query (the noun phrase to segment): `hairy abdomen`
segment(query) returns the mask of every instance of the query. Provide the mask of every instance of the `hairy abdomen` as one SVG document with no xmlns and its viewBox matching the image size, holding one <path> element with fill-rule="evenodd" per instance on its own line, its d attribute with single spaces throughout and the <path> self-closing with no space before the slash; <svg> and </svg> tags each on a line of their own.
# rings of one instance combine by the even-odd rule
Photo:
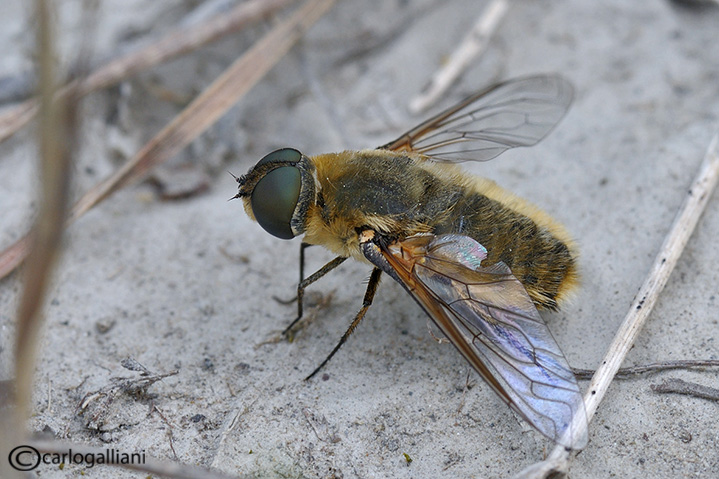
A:
<svg viewBox="0 0 719 479">
<path fill-rule="evenodd" d="M 576 284 L 577 276 L 575 259 L 571 241 L 561 225 L 532 205 L 486 180 L 466 174 L 453 165 L 439 163 L 404 154 L 379 150 L 358 151 L 314 157 L 321 186 L 321 204 L 312 210 L 313 224 L 323 223 L 326 233 L 314 241 L 341 253 L 343 244 L 346 250 L 355 249 L 356 228 L 371 227 L 390 237 L 399 239 L 422 232 L 463 234 L 473 238 L 487 249 L 488 256 L 483 265 L 504 262 L 523 285 L 536 305 L 555 310 L 558 302 Z M 342 242 L 335 236 L 343 236 Z"/>
<path fill-rule="evenodd" d="M 473 192 L 462 196 L 452 211 L 452 215 L 433 229 L 435 234 L 458 233 L 472 237 L 487 249 L 488 256 L 482 266 L 490 265 L 502 261 L 509 267 L 514 275 L 524 286 L 535 303 L 545 308 L 556 309 L 559 301 L 575 284 L 577 279 L 575 259 L 570 245 L 555 235 L 550 229 L 540 224 L 538 220 L 519 212 L 500 202 L 482 194 Z"/>
</svg>

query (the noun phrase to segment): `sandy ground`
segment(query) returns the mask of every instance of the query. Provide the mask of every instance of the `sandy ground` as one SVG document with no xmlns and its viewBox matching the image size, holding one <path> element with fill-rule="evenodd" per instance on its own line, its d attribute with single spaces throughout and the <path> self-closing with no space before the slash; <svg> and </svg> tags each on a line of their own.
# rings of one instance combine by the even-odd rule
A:
<svg viewBox="0 0 719 479">
<path fill-rule="evenodd" d="M 183 201 L 161 201 L 147 182 L 125 189 L 72 226 L 48 301 L 31 428 L 78 442 L 205 466 L 248 477 L 346 478 L 507 477 L 542 458 L 553 445 L 520 421 L 483 384 L 449 345 L 437 344 L 428 333 L 424 314 L 398 285 L 385 281 L 364 323 L 317 380 L 302 381 L 333 347 L 361 302 L 369 267 L 349 261 L 313 288 L 308 322 L 291 342 L 275 341 L 295 311 L 271 298 L 292 296 L 297 278 L 297 241 L 274 240 L 246 217 L 239 202 L 227 202 L 237 186 L 225 170 L 242 174 L 267 151 L 289 144 L 309 154 L 383 144 L 419 121 L 405 108 L 480 13 L 486 1 L 390 1 L 340 2 L 236 108 L 174 161 L 174 171 L 189 163 L 209 177 L 209 190 Z M 545 318 L 572 365 L 591 369 L 598 364 L 648 270 L 717 127 L 719 107 L 719 8 L 689 9 L 668 2 L 568 1 L 516 1 L 489 49 L 442 101 L 442 107 L 497 79 L 538 72 L 561 72 L 576 85 L 576 98 L 569 115 L 538 147 L 509 152 L 491 163 L 465 165 L 533 201 L 565 223 L 580 245 L 583 286 L 572 303 Z M 715 478 L 719 470 L 719 404 L 702 399 L 654 393 L 649 386 L 672 376 L 716 387 L 719 377 L 716 370 L 671 372 L 614 382 L 590 427 L 590 445 L 574 459 L 571 478 Z M 75 188 L 82 192 L 111 172 L 269 27 L 266 23 L 159 68 L 86 101 L 84 148 L 76 170 Z M 719 358 L 719 249 L 719 199 L 715 195 L 625 365 L 638 365 L 667 359 Z M 35 207 L 37 177 L 31 128 L 0 145 L 0 246 L 6 246 L 25 233 Z M 159 35 L 184 18 L 198 2 L 105 0 L 98 18 L 96 53 L 109 56 L 128 42 Z M 1 76 L 17 76 L 29 68 L 32 35 L 25 1 L 5 0 L 0 6 Z M 130 356 L 156 374 L 179 371 L 148 388 L 152 398 L 120 395 L 111 402 L 93 402 L 81 417 L 76 414 L 80 399 L 109 385 L 112 377 L 138 377 L 119 363 Z M 20 275 L 0 281 L 0 376 L 8 378 Z M 146 477 L 119 469 L 43 466 L 39 477 Z M 63 50 L 72 51 L 77 1 L 62 1 Z M 332 258 L 327 251 L 308 249 L 309 270 Z"/>
</svg>

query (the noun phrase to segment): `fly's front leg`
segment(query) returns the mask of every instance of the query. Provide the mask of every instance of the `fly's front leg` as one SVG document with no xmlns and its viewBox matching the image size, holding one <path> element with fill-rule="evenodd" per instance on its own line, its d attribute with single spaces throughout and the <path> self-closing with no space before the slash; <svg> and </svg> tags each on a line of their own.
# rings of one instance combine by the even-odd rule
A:
<svg viewBox="0 0 719 479">
<path fill-rule="evenodd" d="M 302 242 L 300 245 L 299 260 L 299 280 L 298 285 L 304 281 L 304 278 L 305 249 L 313 245 L 311 244 Z M 298 300 L 298 295 L 291 298 L 286 300 L 280 298 L 276 296 L 273 296 L 273 299 L 281 304 L 289 304 L 294 302 Z"/>
<path fill-rule="evenodd" d="M 372 271 L 365 294 L 362 306 L 347 330 L 343 335 L 338 343 L 326 358 L 305 380 L 309 380 L 324 367 L 351 335 L 362 320 L 372 303 L 379 284 L 380 278 L 382 271 L 378 268 L 375 267 Z"/>
<path fill-rule="evenodd" d="M 303 243 L 301 246 L 300 255 L 300 282 L 298 283 L 296 300 L 298 305 L 297 312 L 297 316 L 282 333 L 285 336 L 302 317 L 303 313 L 303 298 L 306 287 L 313 283 L 344 262 L 348 258 L 339 256 L 328 263 L 307 278 L 303 278 L 304 274 L 304 249 L 311 245 Z"/>
</svg>

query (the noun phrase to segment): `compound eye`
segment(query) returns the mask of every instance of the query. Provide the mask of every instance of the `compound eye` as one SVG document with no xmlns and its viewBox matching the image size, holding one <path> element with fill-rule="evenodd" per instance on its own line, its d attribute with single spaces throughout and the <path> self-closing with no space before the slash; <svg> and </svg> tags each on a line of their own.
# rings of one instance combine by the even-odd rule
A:
<svg viewBox="0 0 719 479">
<path fill-rule="evenodd" d="M 300 161 L 302 154 L 298 150 L 291 148 L 283 148 L 274 151 L 266 155 L 257 163 L 256 167 L 263 164 L 273 162 L 288 162 L 295 163 Z"/>
<path fill-rule="evenodd" d="M 301 177 L 299 169 L 293 166 L 283 166 L 270 171 L 256 184 L 250 199 L 252 210 L 258 223 L 269 233 L 281 239 L 291 239 L 295 236 L 290 225 L 293 214 L 298 201 L 301 184 Z M 285 150 L 278 150 L 277 152 L 271 153 L 261 160 L 260 163 L 264 162 L 268 157 Z"/>
</svg>

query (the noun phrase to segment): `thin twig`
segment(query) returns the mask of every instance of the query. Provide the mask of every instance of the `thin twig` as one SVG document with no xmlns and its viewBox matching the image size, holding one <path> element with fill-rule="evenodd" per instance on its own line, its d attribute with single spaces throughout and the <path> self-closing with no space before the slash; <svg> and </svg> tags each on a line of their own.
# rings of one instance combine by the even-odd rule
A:
<svg viewBox="0 0 719 479">
<path fill-rule="evenodd" d="M 114 414 L 110 406 L 121 396 L 128 395 L 135 397 L 147 397 L 147 391 L 153 384 L 166 378 L 178 374 L 177 369 L 167 373 L 157 374 L 149 373 L 131 377 L 111 377 L 108 384 L 99 389 L 89 392 L 83 396 L 76 409 L 76 414 L 82 414 L 86 419 L 85 428 L 99 430 L 108 422 L 108 418 Z"/>
<path fill-rule="evenodd" d="M 687 243 L 719 179 L 719 131 L 712 139 L 701 165 L 697 176 L 689 189 L 682 205 L 645 281 L 639 291 L 606 354 L 595 374 L 584 397 L 587 415 L 587 423 L 591 420 L 621 364 L 634 343 L 641 329 L 658 298 Z M 553 449 L 548 458 L 523 470 L 514 477 L 525 479 L 547 478 L 551 475 L 565 475 L 568 469 L 572 452 L 559 445 Z M 569 433 L 580 434 L 581 428 L 586 428 L 588 424 L 572 424 L 568 429 Z"/>
<path fill-rule="evenodd" d="M 470 65 L 473 60 L 484 52 L 493 34 L 509 8 L 509 0 L 493 0 L 482 13 L 475 23 L 472 28 L 446 62 L 432 77 L 429 84 L 424 88 L 422 92 L 411 100 L 409 104 L 409 111 L 415 114 L 423 111 L 436 102 Z"/>
<path fill-rule="evenodd" d="M 674 393 L 692 396 L 710 400 L 719 401 L 719 389 L 714 388 L 686 381 L 676 378 L 672 378 L 659 385 L 651 385 L 651 389 L 655 392 L 660 393 Z"/>
<path fill-rule="evenodd" d="M 163 413 L 157 406 L 153 400 L 152 407 L 152 411 L 157 413 L 165 424 L 168 426 L 168 433 L 169 445 L 175 459 L 179 461 L 179 458 L 174 447 L 174 438 L 173 431 L 174 429 L 172 424 L 168 420 Z"/>
<path fill-rule="evenodd" d="M 635 375 L 677 369 L 686 369 L 700 367 L 714 367 L 719 366 L 719 360 L 679 360 L 675 361 L 669 361 L 650 364 L 619 369 L 616 373 L 615 378 L 627 378 Z M 577 379 L 589 379 L 595 374 L 595 370 L 572 368 L 573 373 Z"/>
<path fill-rule="evenodd" d="M 156 42 L 112 61 L 95 71 L 85 78 L 72 83 L 59 91 L 61 95 L 67 94 L 69 88 L 74 88 L 75 94 L 81 97 L 97 90 L 108 87 L 151 67 L 176 57 L 193 51 L 230 33 L 241 29 L 296 1 L 297 0 L 252 0 L 240 4 L 231 11 L 190 27 L 175 29 Z M 11 136 L 34 117 L 37 111 L 37 99 L 32 98 L 9 109 L 0 116 L 0 143 Z"/>
<path fill-rule="evenodd" d="M 0 435 L 0 456 L 10 460 L 0 463 L 0 476 L 9 478 L 20 477 L 18 471 L 8 468 L 14 464 L 9 454 L 10 441 L 14 440 L 22 444 L 27 434 L 25 424 L 34 403 L 32 395 L 38 340 L 43 323 L 43 308 L 56 260 L 59 255 L 62 234 L 70 197 L 70 175 L 79 119 L 76 102 L 55 101 L 56 86 L 55 51 L 56 40 L 51 8 L 46 0 L 36 0 L 34 4 L 37 21 L 37 53 L 39 77 L 40 102 L 39 106 L 40 116 L 37 141 L 41 180 L 39 210 L 27 243 L 32 246 L 25 274 L 17 312 L 14 352 L 14 393 L 13 404 L 0 414 L 0 429 L 14 433 Z"/>
<path fill-rule="evenodd" d="M 77 104 L 58 102 L 53 99 L 56 90 L 54 64 L 54 26 L 52 22 L 50 9 L 45 0 L 38 0 L 36 4 L 38 23 L 38 37 L 41 101 L 40 108 L 39 149 L 42 177 L 40 209 L 28 242 L 31 246 L 32 253 L 25 272 L 25 279 L 17 313 L 17 329 L 15 347 L 16 404 L 18 417 L 22 420 L 28 417 L 31 397 L 37 339 L 42 325 L 42 308 L 55 261 L 58 255 L 70 194 L 70 174 L 78 119 Z"/>
<path fill-rule="evenodd" d="M 281 59 L 309 28 L 334 4 L 336 0 L 309 0 L 287 20 L 279 24 L 237 60 L 187 107 L 141 149 L 135 156 L 112 175 L 95 186 L 79 199 L 70 212 L 69 222 L 74 221 L 117 190 L 143 177 L 150 169 L 175 155 L 196 138 L 224 114 Z M 0 254 L 0 279 L 14 270 L 24 259 L 27 253 L 28 241 L 24 236 Z"/>
</svg>

